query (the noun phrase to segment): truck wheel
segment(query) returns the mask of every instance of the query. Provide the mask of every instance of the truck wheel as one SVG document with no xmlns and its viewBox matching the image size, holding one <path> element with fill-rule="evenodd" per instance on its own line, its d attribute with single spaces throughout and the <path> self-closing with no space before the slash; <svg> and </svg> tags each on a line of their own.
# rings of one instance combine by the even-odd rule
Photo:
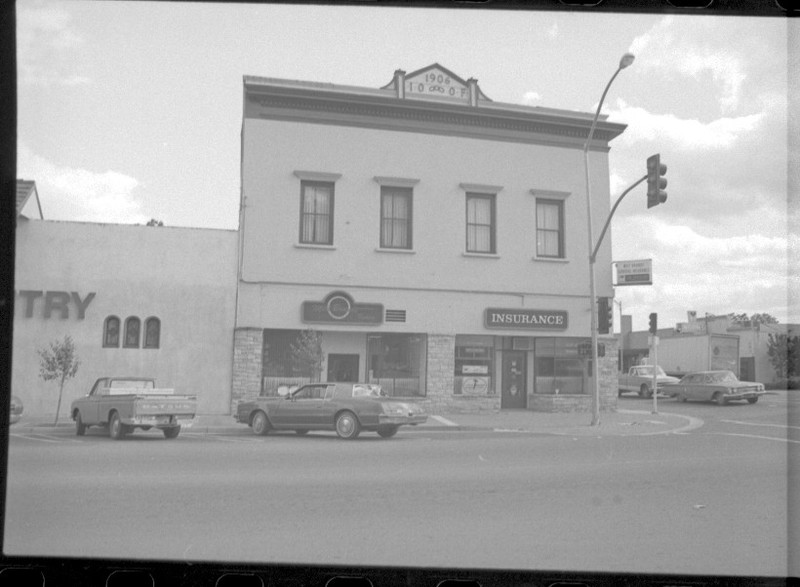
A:
<svg viewBox="0 0 800 587">
<path fill-rule="evenodd" d="M 176 426 L 169 428 L 165 428 L 162 430 L 165 438 L 168 439 L 174 439 L 179 435 L 181 428 L 180 426 Z"/>
<path fill-rule="evenodd" d="M 639 391 L 639 396 L 642 397 L 649 398 L 652 396 L 652 392 L 648 386 L 647 384 L 642 384 Z"/>
<path fill-rule="evenodd" d="M 76 427 L 76 435 L 81 436 L 85 435 L 85 433 L 87 426 L 83 424 L 80 412 L 78 412 L 75 417 Z"/>
<path fill-rule="evenodd" d="M 253 431 L 257 435 L 263 436 L 267 435 L 270 429 L 270 425 L 269 421 L 265 412 L 259 410 L 253 417 L 252 424 Z"/>
<path fill-rule="evenodd" d="M 109 434 L 112 439 L 117 440 L 123 439 L 127 432 L 126 427 L 122 423 L 118 413 L 113 411 L 109 424 Z"/>
<path fill-rule="evenodd" d="M 345 411 L 336 416 L 335 427 L 337 435 L 341 438 L 349 440 L 355 439 L 360 434 L 360 425 L 357 417 L 353 412 Z"/>
</svg>

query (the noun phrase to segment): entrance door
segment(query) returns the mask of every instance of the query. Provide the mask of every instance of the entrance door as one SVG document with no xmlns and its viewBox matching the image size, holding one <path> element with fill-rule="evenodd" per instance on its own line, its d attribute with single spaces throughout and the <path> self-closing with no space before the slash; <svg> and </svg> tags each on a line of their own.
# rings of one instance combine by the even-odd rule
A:
<svg viewBox="0 0 800 587">
<path fill-rule="evenodd" d="M 739 379 L 743 381 L 756 381 L 755 366 L 755 357 L 740 357 L 740 368 Z"/>
<path fill-rule="evenodd" d="M 526 353 L 523 351 L 503 351 L 502 370 L 501 408 L 505 409 L 526 408 L 527 403 L 526 374 Z"/>
<path fill-rule="evenodd" d="M 328 354 L 328 363 L 327 382 L 359 382 L 359 354 Z"/>
</svg>

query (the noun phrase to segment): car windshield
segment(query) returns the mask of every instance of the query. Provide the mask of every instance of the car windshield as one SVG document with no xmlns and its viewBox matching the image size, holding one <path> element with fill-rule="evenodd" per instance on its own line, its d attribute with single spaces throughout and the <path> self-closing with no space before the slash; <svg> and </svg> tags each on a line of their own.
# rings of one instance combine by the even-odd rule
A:
<svg viewBox="0 0 800 587">
<path fill-rule="evenodd" d="M 733 383 L 738 382 L 738 380 L 732 371 L 721 371 L 707 374 L 706 373 L 705 380 L 706 383 Z"/>
</svg>

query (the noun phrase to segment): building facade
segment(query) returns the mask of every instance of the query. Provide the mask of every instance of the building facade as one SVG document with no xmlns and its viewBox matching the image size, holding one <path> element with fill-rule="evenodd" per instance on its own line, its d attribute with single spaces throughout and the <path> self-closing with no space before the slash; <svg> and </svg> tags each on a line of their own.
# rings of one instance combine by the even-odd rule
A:
<svg viewBox="0 0 800 587">
<path fill-rule="evenodd" d="M 96 378 L 111 375 L 156 377 L 159 385 L 198 396 L 201 414 L 227 414 L 241 399 L 276 391 L 278 385 L 316 380 L 377 382 L 392 396 L 414 398 L 432 413 L 508 409 L 588 411 L 592 404 L 586 198 L 584 194 L 583 147 L 591 126 L 592 114 L 493 102 L 477 85 L 436 64 L 411 73 L 396 71 L 383 88 L 366 88 L 245 76 L 241 138 L 241 205 L 238 231 L 48 221 L 43 219 L 34 182 L 18 181 L 12 391 L 23 400 L 27 416 L 53 415 L 58 386 L 40 379 L 38 350 L 67 335 L 73 337 L 81 366 L 65 389 L 60 416 L 66 417 L 70 401 L 86 393 Z M 589 151 L 594 230 L 598 234 L 609 212 L 608 144 L 626 127 L 599 119 Z M 616 408 L 618 344 L 615 336 L 601 336 L 600 409 Z M 608 235 L 597 255 L 597 295 L 612 297 L 611 244 Z"/>
<path fill-rule="evenodd" d="M 132 376 L 155 377 L 159 386 L 174 388 L 176 392 L 197 395 L 199 408 L 203 413 L 227 413 L 230 399 L 236 283 L 237 231 L 50 221 L 18 215 L 16 230 L 15 287 L 12 364 L 12 392 L 24 402 L 24 417 L 55 417 L 58 401 L 58 383 L 43 381 L 39 376 L 40 357 L 37 351 L 66 336 L 72 337 L 80 364 L 76 376 L 65 385 L 59 417 L 68 418 L 70 401 L 87 393 L 95 380 L 103 376 Z"/>
<path fill-rule="evenodd" d="M 379 382 L 392 396 L 416 398 L 431 410 L 472 411 L 521 408 L 551 411 L 589 409 L 592 399 L 591 364 L 585 353 L 590 331 L 586 200 L 584 194 L 583 148 L 593 117 L 589 114 L 492 102 L 473 79 L 465 80 L 437 63 L 409 74 L 398 70 L 386 86 L 375 89 L 245 76 L 242 132 L 240 254 L 234 349 L 232 401 L 312 379 Z M 609 212 L 608 144 L 625 126 L 600 120 L 590 150 L 593 218 L 597 235 Z M 616 406 L 617 346 L 614 336 L 601 338 L 605 352 L 600 361 L 601 409 Z M 611 296 L 611 242 L 607 237 L 597 256 L 598 296 Z M 310 371 L 297 365 L 303 332 L 320 342 L 318 366 Z"/>
</svg>

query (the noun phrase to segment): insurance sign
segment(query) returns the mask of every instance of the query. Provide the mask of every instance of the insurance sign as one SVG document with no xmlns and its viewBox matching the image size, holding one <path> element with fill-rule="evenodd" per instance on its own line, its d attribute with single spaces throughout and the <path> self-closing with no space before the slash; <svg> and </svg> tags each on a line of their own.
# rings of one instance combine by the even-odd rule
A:
<svg viewBox="0 0 800 587">
<path fill-rule="evenodd" d="M 652 285 L 652 259 L 646 259 L 644 260 L 633 260 L 616 262 L 617 283 L 614 286 L 637 285 Z"/>
</svg>

